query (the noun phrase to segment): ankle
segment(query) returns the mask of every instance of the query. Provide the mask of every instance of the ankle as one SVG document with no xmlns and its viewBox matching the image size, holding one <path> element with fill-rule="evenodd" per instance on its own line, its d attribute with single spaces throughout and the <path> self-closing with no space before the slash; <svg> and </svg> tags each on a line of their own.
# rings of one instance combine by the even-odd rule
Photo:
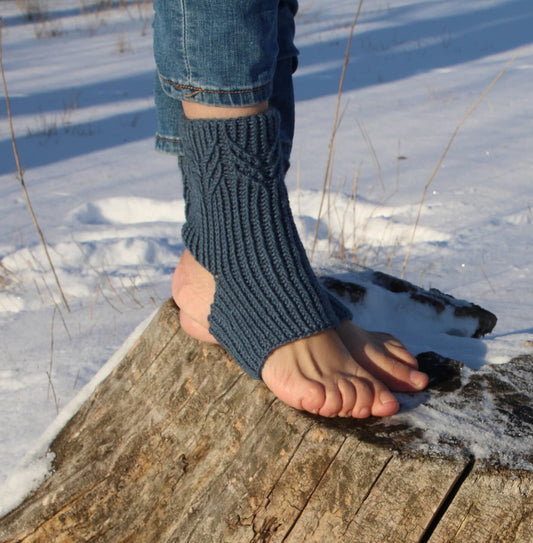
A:
<svg viewBox="0 0 533 543">
<path fill-rule="evenodd" d="M 189 120 L 208 119 L 227 119 L 255 115 L 263 112 L 268 109 L 268 101 L 255 105 L 240 107 L 225 107 L 205 105 L 194 102 L 183 101 L 182 103 L 184 114 Z"/>
</svg>

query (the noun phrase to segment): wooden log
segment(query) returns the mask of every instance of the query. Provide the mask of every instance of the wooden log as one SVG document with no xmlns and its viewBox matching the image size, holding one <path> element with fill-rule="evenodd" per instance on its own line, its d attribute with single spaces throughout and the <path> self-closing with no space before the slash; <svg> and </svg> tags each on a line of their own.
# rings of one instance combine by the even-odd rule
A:
<svg viewBox="0 0 533 543">
<path fill-rule="evenodd" d="M 326 420 L 293 410 L 276 399 L 262 383 L 249 379 L 221 348 L 194 341 L 179 328 L 179 310 L 171 300 L 165 304 L 124 359 L 67 424 L 50 447 L 55 455 L 53 474 L 20 506 L 0 520 L 0 542 L 192 542 L 196 543 L 279 542 L 453 542 L 486 543 L 490 541 L 530 543 L 533 539 L 532 471 L 488 468 L 462 452 L 446 457 L 421 454 L 405 442 L 417 435 L 416 429 L 393 426 L 381 445 L 375 444 L 388 422 Z"/>
</svg>

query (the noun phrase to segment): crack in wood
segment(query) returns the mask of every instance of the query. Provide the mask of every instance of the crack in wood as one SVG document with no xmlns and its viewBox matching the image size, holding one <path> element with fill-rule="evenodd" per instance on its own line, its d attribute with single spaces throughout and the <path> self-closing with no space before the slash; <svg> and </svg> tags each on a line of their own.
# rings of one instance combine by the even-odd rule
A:
<svg viewBox="0 0 533 543">
<path fill-rule="evenodd" d="M 470 456 L 464 468 L 448 491 L 443 500 L 431 519 L 426 528 L 419 541 L 419 543 L 428 543 L 434 532 L 457 495 L 464 482 L 465 482 L 472 471 L 476 462 L 474 457 Z"/>
<path fill-rule="evenodd" d="M 391 454 L 387 460 L 384 463 L 381 469 L 375 478 L 365 494 L 356 510 L 355 510 L 351 520 L 347 523 L 344 531 L 344 535 L 349 532 L 351 526 L 357 517 L 361 509 L 377 484 L 382 475 L 392 460 L 395 454 Z"/>
<path fill-rule="evenodd" d="M 317 479 L 317 481 L 312 490 L 307 497 L 304 504 L 302 508 L 296 516 L 286 533 L 282 540 L 281 539 L 282 543 L 286 541 L 301 517 L 307 506 L 313 497 L 317 489 L 330 469 L 332 465 L 342 449 L 348 438 L 345 436 L 334 455 L 333 454 L 331 458 L 324 470 L 321 477 Z"/>
<path fill-rule="evenodd" d="M 317 424 L 311 424 L 302 434 L 299 440 L 290 456 L 288 461 L 284 467 L 281 471 L 279 477 L 273 481 L 270 489 L 268 493 L 265 498 L 266 503 L 263 508 L 266 509 L 269 505 L 272 494 L 279 482 L 283 477 L 289 468 L 303 442 L 313 428 L 316 428 Z M 300 508 L 290 504 L 292 507 L 301 512 Z"/>
</svg>

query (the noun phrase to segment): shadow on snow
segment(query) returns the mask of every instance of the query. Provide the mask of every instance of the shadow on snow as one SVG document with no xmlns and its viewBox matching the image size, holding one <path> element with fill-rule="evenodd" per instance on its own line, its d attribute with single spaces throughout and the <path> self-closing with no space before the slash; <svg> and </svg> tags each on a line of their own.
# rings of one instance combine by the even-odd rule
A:
<svg viewBox="0 0 533 543">
<path fill-rule="evenodd" d="M 394 8 L 367 16 L 367 23 L 380 23 L 382 28 L 365 31 L 356 28 L 343 90 L 348 91 L 394 81 L 440 68 L 447 68 L 526 45 L 533 41 L 533 13 L 530 0 L 508 0 L 488 7 L 476 8 L 474 1 L 469 12 L 439 17 L 423 17 L 424 11 L 428 6 L 434 14 L 433 1 Z M 151 107 L 141 111 L 115 114 L 90 122 L 56 127 L 58 132 L 18 134 L 17 141 L 24 168 L 34 168 L 89 153 L 152 137 L 155 131 L 155 117 Z M 89 107 L 135 99 L 150 98 L 153 91 L 153 73 L 151 69 L 134 76 L 11 98 L 13 115 L 45 115 L 49 112 L 59 112 L 76 96 L 76 108 Z M 347 35 L 340 39 L 318 42 L 300 47 L 300 74 L 294 78 L 297 100 L 307 100 L 337 93 Z M 323 27 L 316 32 L 348 28 L 351 20 L 326 18 L 319 20 Z M 5 137 L 0 142 L 0 157 L 11 157 L 11 142 Z M 14 159 L 4 159 L 0 162 L 0 175 L 14 171 Z M 301 17 L 303 21 L 311 15 L 303 13 Z M 0 108 L 5 111 L 3 99 Z"/>
</svg>

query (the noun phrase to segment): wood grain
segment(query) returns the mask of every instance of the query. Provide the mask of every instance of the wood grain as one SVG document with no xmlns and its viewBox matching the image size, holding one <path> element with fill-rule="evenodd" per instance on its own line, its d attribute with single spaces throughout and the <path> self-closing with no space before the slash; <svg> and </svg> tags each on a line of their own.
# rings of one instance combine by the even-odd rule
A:
<svg viewBox="0 0 533 543">
<path fill-rule="evenodd" d="M 55 454 L 54 473 L 22 505 L 0 520 L 0 541 L 6 542 L 189 542 L 193 543 L 340 542 L 374 543 L 389 542 L 529 542 L 533 540 L 532 472 L 488 471 L 466 457 L 438 458 L 382 447 L 363 441 L 350 425 L 336 424 L 295 411 L 278 401 L 262 383 L 249 379 L 222 349 L 194 341 L 179 328 L 179 311 L 171 301 L 166 302 L 130 352 L 68 423 L 50 447 Z"/>
</svg>

